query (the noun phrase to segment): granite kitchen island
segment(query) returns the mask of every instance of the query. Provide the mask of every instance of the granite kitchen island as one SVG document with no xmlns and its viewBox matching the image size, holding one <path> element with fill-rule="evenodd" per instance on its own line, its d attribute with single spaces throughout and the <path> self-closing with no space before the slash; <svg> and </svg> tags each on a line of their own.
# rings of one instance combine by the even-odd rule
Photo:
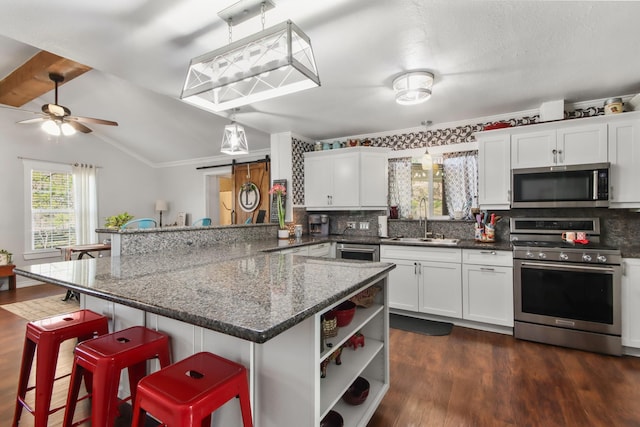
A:
<svg viewBox="0 0 640 427">
<path fill-rule="evenodd" d="M 324 415 L 332 409 L 342 413 L 346 426 L 365 426 L 389 387 L 387 274 L 395 265 L 383 263 L 357 263 L 264 251 L 272 249 L 276 242 L 253 241 L 135 255 L 129 255 L 42 264 L 15 269 L 18 274 L 80 292 L 83 307 L 109 315 L 113 331 L 140 324 L 171 335 L 173 361 L 177 361 L 199 351 L 210 351 L 243 364 L 249 369 L 252 404 L 255 426 L 317 426 Z M 359 307 L 351 324 L 339 330 L 338 336 L 326 339 L 333 347 L 323 346 L 321 342 L 321 315 L 345 300 L 373 286 L 378 292 L 372 305 L 366 308 Z M 371 385 L 370 398 L 361 406 L 350 406 L 341 401 L 342 394 L 358 375 L 367 378 Z M 326 378 L 320 378 L 320 364 L 357 332 L 361 332 L 366 338 L 366 347 L 344 349 L 340 367 L 330 362 Z M 215 414 L 212 425 L 228 426 L 241 425 L 237 401 L 232 400 Z"/>
</svg>

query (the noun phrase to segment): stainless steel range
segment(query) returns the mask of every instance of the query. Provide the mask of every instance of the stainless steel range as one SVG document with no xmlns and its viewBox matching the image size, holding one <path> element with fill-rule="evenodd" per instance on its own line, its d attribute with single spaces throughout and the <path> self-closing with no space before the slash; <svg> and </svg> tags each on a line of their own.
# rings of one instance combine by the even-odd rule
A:
<svg viewBox="0 0 640 427">
<path fill-rule="evenodd" d="M 517 338 L 614 355 L 620 355 L 622 351 L 621 338 L 621 255 L 618 249 L 601 246 L 600 241 L 600 227 L 598 218 L 511 218 L 511 240 L 514 247 L 514 336 Z M 573 232 L 572 236 L 584 233 L 589 243 L 566 242 L 562 237 L 562 232 Z"/>
</svg>

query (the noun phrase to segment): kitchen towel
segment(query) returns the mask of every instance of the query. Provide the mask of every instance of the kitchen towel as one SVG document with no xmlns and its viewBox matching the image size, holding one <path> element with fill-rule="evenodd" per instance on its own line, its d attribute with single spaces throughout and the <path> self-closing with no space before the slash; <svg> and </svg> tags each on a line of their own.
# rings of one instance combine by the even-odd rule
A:
<svg viewBox="0 0 640 427">
<path fill-rule="evenodd" d="M 387 216 L 378 216 L 378 236 L 381 237 L 388 237 L 388 229 Z"/>
</svg>

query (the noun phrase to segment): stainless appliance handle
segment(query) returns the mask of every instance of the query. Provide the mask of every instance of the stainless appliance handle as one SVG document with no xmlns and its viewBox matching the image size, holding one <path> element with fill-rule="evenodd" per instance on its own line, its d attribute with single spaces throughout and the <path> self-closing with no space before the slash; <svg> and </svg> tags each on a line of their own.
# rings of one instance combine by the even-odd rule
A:
<svg viewBox="0 0 640 427">
<path fill-rule="evenodd" d="M 598 170 L 595 170 L 592 172 L 593 176 L 593 185 L 592 198 L 593 200 L 597 200 L 598 198 Z"/>
<path fill-rule="evenodd" d="M 557 270 L 566 269 L 564 270 L 589 271 L 594 271 L 615 273 L 615 269 L 610 266 L 601 266 L 597 267 L 586 265 L 578 265 L 578 266 L 559 263 L 530 262 L 522 262 L 521 266 L 526 266 L 540 268 L 548 268 Z"/>
<path fill-rule="evenodd" d="M 338 250 L 342 252 L 347 252 L 366 253 L 375 253 L 377 250 L 374 248 L 357 248 L 345 246 L 346 247 L 339 247 Z"/>
</svg>

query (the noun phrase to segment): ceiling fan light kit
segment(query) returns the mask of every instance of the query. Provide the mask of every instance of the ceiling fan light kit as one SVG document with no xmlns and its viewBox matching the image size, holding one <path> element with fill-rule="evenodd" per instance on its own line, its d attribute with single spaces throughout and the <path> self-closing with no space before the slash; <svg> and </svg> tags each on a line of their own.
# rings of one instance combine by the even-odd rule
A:
<svg viewBox="0 0 640 427">
<path fill-rule="evenodd" d="M 62 135 L 67 136 L 73 135 L 78 131 L 84 133 L 89 133 L 93 131 L 89 128 L 80 122 L 99 124 L 113 126 L 118 126 L 117 122 L 101 119 L 86 117 L 72 116 L 70 110 L 66 107 L 58 104 L 58 85 L 65 80 L 61 74 L 50 73 L 49 78 L 54 82 L 55 88 L 55 103 L 43 105 L 41 109 L 42 113 L 27 111 L 31 113 L 40 115 L 42 117 L 19 121 L 18 124 L 22 124 L 41 123 L 41 129 L 48 134 L 54 136 Z"/>
<path fill-rule="evenodd" d="M 405 73 L 397 77 L 393 81 L 393 88 L 396 94 L 396 102 L 401 105 L 415 105 L 427 101 L 431 96 L 434 77 L 432 73 L 424 71 L 414 71 Z"/>
<path fill-rule="evenodd" d="M 186 102 L 206 110 L 217 112 L 319 86 L 320 81 L 309 37 L 291 21 L 288 20 L 208 53 L 199 56 L 191 60 L 180 98 Z M 241 19 L 228 14 L 222 16 L 223 11 L 219 15 L 231 25 Z M 248 2 L 261 6 L 258 11 L 264 13 L 266 1 L 252 0 Z M 255 14 L 256 7 L 248 8 L 245 0 L 242 13 L 243 19 L 247 19 L 246 9 Z"/>
</svg>

